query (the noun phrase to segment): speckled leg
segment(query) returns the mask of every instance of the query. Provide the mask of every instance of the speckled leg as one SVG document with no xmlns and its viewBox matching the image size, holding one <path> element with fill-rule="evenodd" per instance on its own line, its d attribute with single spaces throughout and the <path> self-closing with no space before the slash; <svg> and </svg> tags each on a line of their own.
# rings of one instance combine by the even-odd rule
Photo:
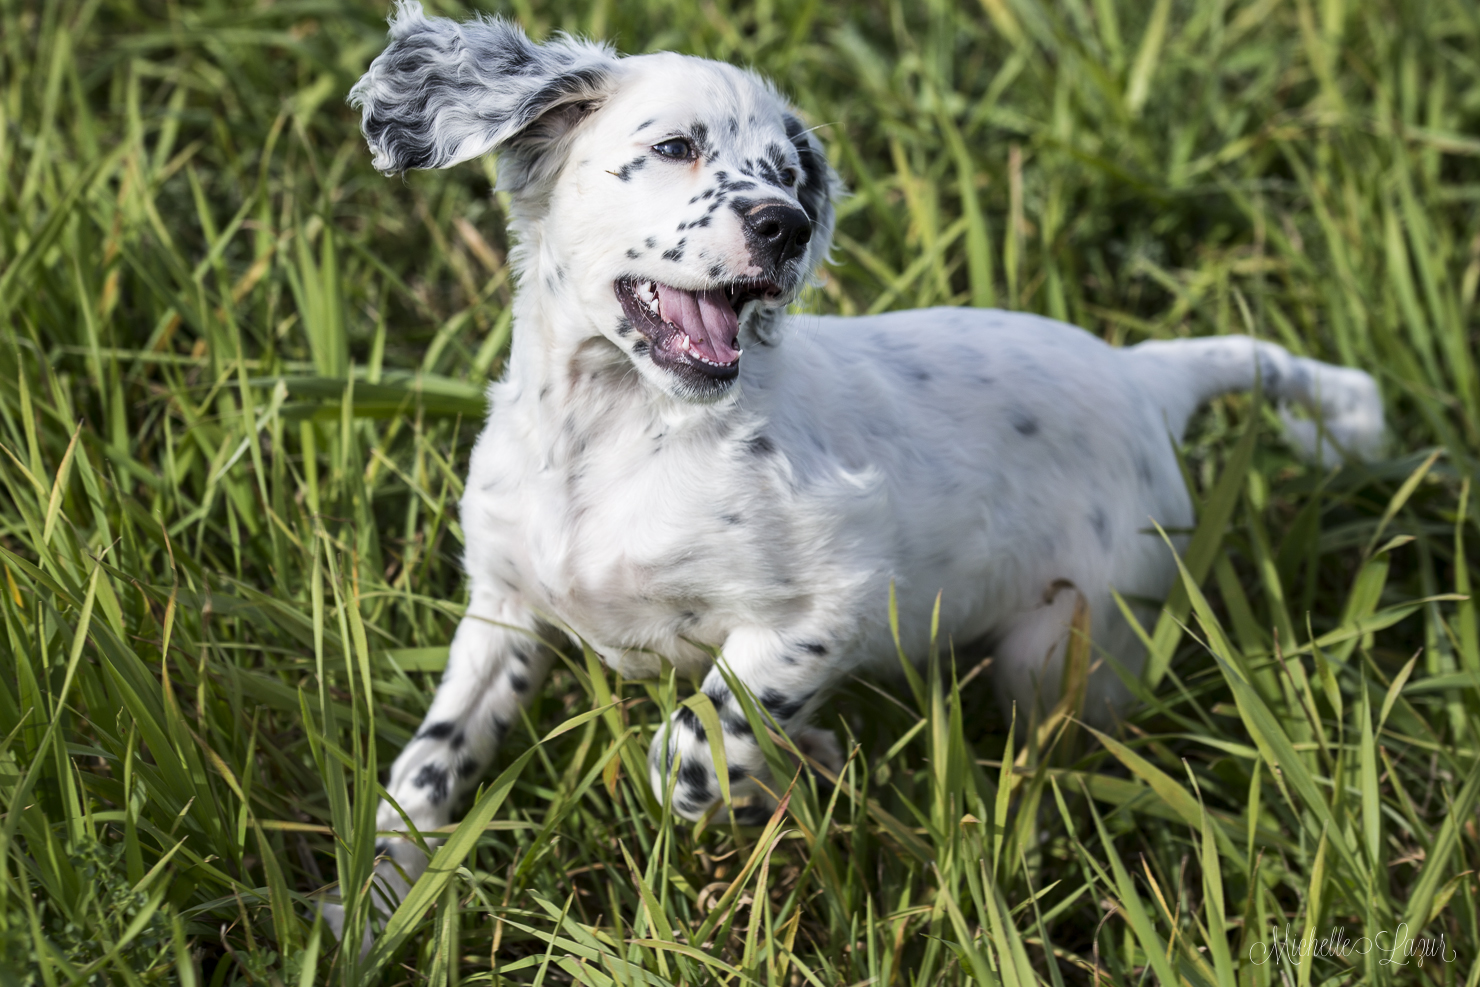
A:
<svg viewBox="0 0 1480 987">
<path fill-rule="evenodd" d="M 383 800 L 377 814 L 377 828 L 382 831 L 406 830 L 401 812 L 422 834 L 451 822 L 451 812 L 461 796 L 474 788 L 491 762 L 500 741 L 518 720 L 521 708 L 543 682 L 554 655 L 535 637 L 536 622 L 527 612 L 477 590 L 454 636 L 446 669 L 424 723 L 393 764 L 386 790 L 402 810 Z M 426 867 L 427 857 L 410 839 L 383 837 L 376 845 L 378 860 L 374 884 L 377 910 L 389 914 Z M 343 914 L 325 908 L 325 915 L 338 933 Z M 441 840 L 427 839 L 433 849 Z"/>
<path fill-rule="evenodd" d="M 725 643 L 722 662 L 805 753 L 836 773 L 843 760 L 836 740 L 829 732 L 806 726 L 811 715 L 830 690 L 837 678 L 826 644 L 814 637 L 782 634 L 759 629 L 736 631 Z M 693 710 L 682 706 L 656 736 L 649 753 L 650 779 L 660 800 L 663 796 L 671 773 L 677 764 L 672 803 L 675 814 L 696 821 L 721 797 L 706 729 Z M 736 815 L 742 822 L 759 822 L 771 811 L 758 780 L 772 785 L 764 758 L 742 708 L 718 667 L 707 674 L 701 689 L 715 705 L 722 730 L 732 798 L 737 802 Z"/>
</svg>

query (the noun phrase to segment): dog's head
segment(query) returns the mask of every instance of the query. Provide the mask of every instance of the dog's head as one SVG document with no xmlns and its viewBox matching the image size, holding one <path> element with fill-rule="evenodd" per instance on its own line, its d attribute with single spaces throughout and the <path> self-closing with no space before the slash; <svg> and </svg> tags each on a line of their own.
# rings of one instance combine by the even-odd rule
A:
<svg viewBox="0 0 1480 987">
<path fill-rule="evenodd" d="M 419 3 L 400 3 L 391 22 L 391 43 L 351 92 L 377 167 L 385 172 L 444 167 L 500 150 L 499 185 L 512 193 L 521 245 L 516 261 L 523 283 L 556 296 L 624 352 L 648 380 L 672 395 L 706 401 L 726 393 L 738 375 L 741 340 L 760 339 L 826 256 L 833 230 L 832 199 L 837 181 L 818 142 L 776 91 L 753 74 L 722 63 L 668 53 L 618 58 L 609 48 L 563 37 L 538 46 L 505 20 L 481 19 L 461 23 L 424 16 Z"/>
</svg>

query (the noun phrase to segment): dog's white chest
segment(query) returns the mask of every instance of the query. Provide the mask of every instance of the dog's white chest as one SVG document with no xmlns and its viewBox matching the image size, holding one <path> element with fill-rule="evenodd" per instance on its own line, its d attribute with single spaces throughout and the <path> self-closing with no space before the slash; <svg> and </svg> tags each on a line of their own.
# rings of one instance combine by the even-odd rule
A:
<svg viewBox="0 0 1480 987">
<path fill-rule="evenodd" d="M 680 660 L 708 661 L 706 646 L 718 647 L 733 628 L 758 612 L 786 606 L 788 598 L 803 592 L 786 559 L 787 530 L 761 514 L 773 483 L 762 465 L 740 461 L 723 442 L 697 440 L 665 429 L 610 422 L 596 434 L 553 451 L 529 442 L 495 413 L 474 457 L 463 505 L 464 516 L 484 534 L 476 546 L 470 542 L 467 563 L 471 575 L 494 577 L 524 598 L 529 606 L 579 634 L 612 664 L 630 671 L 656 663 L 639 654 L 649 649 Z"/>
</svg>

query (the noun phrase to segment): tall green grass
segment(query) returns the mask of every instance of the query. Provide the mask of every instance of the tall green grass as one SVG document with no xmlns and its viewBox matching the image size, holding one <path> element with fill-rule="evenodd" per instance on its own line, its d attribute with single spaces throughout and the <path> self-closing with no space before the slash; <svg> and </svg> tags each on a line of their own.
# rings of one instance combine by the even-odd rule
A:
<svg viewBox="0 0 1480 987">
<path fill-rule="evenodd" d="M 1183 453 L 1200 517 L 1179 588 L 1154 627 L 1139 708 L 1107 735 L 1080 729 L 1063 707 L 1041 722 L 1000 722 L 980 660 L 945 641 L 903 689 L 858 682 L 823 715 L 854 752 L 834 792 L 793 777 L 774 738 L 784 806 L 763 829 L 679 825 L 644 780 L 642 748 L 690 683 L 622 680 L 571 650 L 424 879 L 365 960 L 314 921 L 316 899 L 334 891 L 363 916 L 379 777 L 424 711 L 463 603 L 456 504 L 487 381 L 500 373 L 510 335 L 505 200 L 490 193 L 493 163 L 387 181 L 374 173 L 342 97 L 384 40 L 381 3 L 0 0 L 0 605 L 0 984 L 514 984 L 1241 984 L 1480 984 L 1480 638 L 1474 606 L 1480 387 L 1475 364 L 1480 232 L 1480 8 L 1465 0 L 1156 0 L 804 3 L 516 1 L 504 8 L 538 37 L 564 28 L 612 39 L 627 52 L 671 48 L 757 67 L 794 95 L 855 194 L 841 204 L 835 264 L 808 306 L 849 313 L 937 303 L 1022 307 L 1079 323 L 1116 342 L 1241 330 L 1379 375 L 1393 426 L 1393 460 L 1324 475 L 1292 458 L 1269 408 L 1234 397 L 1203 415 Z M 1269 958 L 1273 926 L 1293 939 L 1343 926 L 1348 955 Z M 1404 925 L 1411 937 L 1445 937 L 1444 957 L 1383 955 Z M 1101 659 L 1080 645 L 1076 669 Z"/>
</svg>

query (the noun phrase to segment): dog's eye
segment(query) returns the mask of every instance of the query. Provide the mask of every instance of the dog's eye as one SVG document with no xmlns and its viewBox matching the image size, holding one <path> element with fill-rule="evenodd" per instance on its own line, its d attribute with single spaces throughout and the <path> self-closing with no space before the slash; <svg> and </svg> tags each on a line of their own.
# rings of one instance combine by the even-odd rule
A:
<svg viewBox="0 0 1480 987">
<path fill-rule="evenodd" d="M 687 160 L 694 156 L 692 146 L 688 140 L 681 138 L 671 138 L 655 145 L 651 148 L 661 156 L 677 160 Z"/>
<path fill-rule="evenodd" d="M 788 168 L 781 171 L 781 180 L 783 185 L 787 187 L 793 187 L 797 181 L 797 175 L 794 169 Z"/>
</svg>

